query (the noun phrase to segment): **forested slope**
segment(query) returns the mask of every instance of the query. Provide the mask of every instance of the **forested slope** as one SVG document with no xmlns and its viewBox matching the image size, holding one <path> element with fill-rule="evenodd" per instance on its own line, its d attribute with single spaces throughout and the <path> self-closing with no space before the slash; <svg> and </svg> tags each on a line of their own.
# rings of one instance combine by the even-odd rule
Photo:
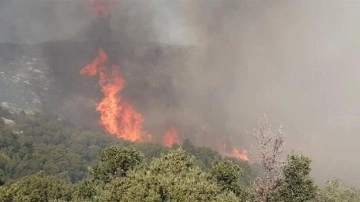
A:
<svg viewBox="0 0 360 202">
<path fill-rule="evenodd" d="M 299 154 L 291 154 L 281 168 L 278 178 L 274 181 L 260 180 L 263 173 L 270 169 L 264 163 L 256 164 L 232 158 L 223 157 L 217 152 L 208 148 L 194 146 L 190 140 L 185 140 L 181 146 L 175 146 L 168 148 L 158 144 L 146 143 L 130 143 L 112 137 L 99 131 L 90 131 L 78 128 L 56 117 L 42 114 L 10 113 L 4 109 L 0 108 L 0 201 L 360 201 L 359 191 L 345 187 L 338 181 L 330 181 L 326 187 L 321 189 L 315 185 L 310 175 L 311 170 L 309 158 Z"/>
</svg>

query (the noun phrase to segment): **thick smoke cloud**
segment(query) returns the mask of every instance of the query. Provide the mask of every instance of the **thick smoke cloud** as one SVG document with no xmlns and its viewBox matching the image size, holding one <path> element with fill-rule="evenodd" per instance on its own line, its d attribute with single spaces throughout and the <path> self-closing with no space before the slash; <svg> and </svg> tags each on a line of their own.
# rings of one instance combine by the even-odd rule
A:
<svg viewBox="0 0 360 202">
<path fill-rule="evenodd" d="M 0 42 L 11 42 L 33 44 L 53 40 L 63 40 L 73 36 L 76 32 L 86 26 L 89 18 L 93 18 L 87 10 L 91 8 L 83 9 L 87 1 L 78 1 L 42 0 L 32 0 L 28 1 L 24 0 L 4 0 L 0 2 L 0 23 L 1 27 L 0 38 Z"/>
<path fill-rule="evenodd" d="M 43 56 L 49 58 L 48 63 L 55 79 L 48 101 L 48 109 L 71 113 L 81 103 L 87 103 L 83 115 L 76 118 L 80 120 L 97 115 L 87 111 L 99 95 L 95 80 L 80 77 L 77 73 L 96 53 L 97 47 L 104 46 L 114 62 L 121 65 L 126 82 L 125 97 L 131 100 L 140 111 L 145 114 L 147 126 L 156 133 L 163 125 L 175 123 L 183 126 L 183 134 L 191 136 L 197 143 L 212 144 L 211 140 L 221 141 L 230 137 L 236 145 L 250 150 L 251 139 L 244 131 L 254 126 L 259 115 L 265 112 L 275 125 L 283 124 L 288 134 L 287 142 L 288 148 L 301 151 L 312 157 L 314 174 L 320 183 L 330 176 L 337 177 L 352 185 L 360 185 L 359 177 L 355 174 L 360 165 L 353 157 L 358 151 L 357 147 L 360 117 L 359 112 L 360 90 L 357 76 L 360 72 L 358 65 L 360 27 L 357 22 L 360 3 L 355 2 L 303 1 L 153 1 L 119 1 L 113 11 L 110 21 L 97 18 L 89 9 L 88 3 L 79 1 L 1 1 L 0 6 L 0 42 L 43 43 Z M 57 41 L 65 41 L 59 45 Z"/>
<path fill-rule="evenodd" d="M 357 79 L 359 72 L 357 57 L 359 53 L 359 27 L 357 23 L 359 3 L 351 2 L 330 2 L 326 1 L 310 2 L 252 2 L 248 1 L 204 2 L 197 1 L 184 16 L 189 20 L 204 48 L 204 52 L 186 72 L 187 76 L 193 82 L 191 88 L 187 85 L 183 89 L 194 89 L 195 94 L 200 92 L 213 93 L 216 98 L 208 101 L 219 100 L 214 106 L 221 109 L 227 120 L 220 116 L 218 120 L 222 120 L 231 131 L 242 131 L 255 125 L 258 115 L 265 111 L 275 125 L 283 124 L 288 132 L 288 147 L 295 150 L 300 150 L 313 158 L 314 174 L 320 182 L 331 176 L 337 177 L 351 184 L 359 184 L 355 169 L 360 166 L 351 156 L 357 152 L 359 112 L 358 108 L 360 95 Z M 239 142 L 248 137 L 242 132 L 238 132 Z"/>
</svg>

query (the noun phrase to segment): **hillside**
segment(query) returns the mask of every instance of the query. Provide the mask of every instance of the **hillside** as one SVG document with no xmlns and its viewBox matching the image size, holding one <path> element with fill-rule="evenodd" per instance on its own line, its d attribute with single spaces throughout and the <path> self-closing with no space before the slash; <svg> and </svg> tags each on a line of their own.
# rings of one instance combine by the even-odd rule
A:
<svg viewBox="0 0 360 202">
<path fill-rule="evenodd" d="M 271 188 L 260 183 L 263 171 L 267 172 L 268 168 L 233 158 L 222 157 L 219 153 L 208 148 L 194 146 L 189 140 L 185 140 L 180 147 L 176 146 L 168 148 L 158 144 L 146 143 L 133 143 L 120 140 L 101 132 L 83 130 L 61 120 L 56 116 L 48 116 L 39 113 L 31 114 L 22 111 L 18 113 L 11 113 L 0 107 L 0 185 L 0 200 L 5 201 L 31 200 L 42 201 L 62 200 L 67 201 L 101 201 L 106 200 L 115 201 L 119 200 L 126 201 L 140 200 L 151 201 L 166 201 L 171 200 L 190 201 L 256 201 L 260 198 L 266 197 L 268 201 L 286 201 L 296 199 L 300 201 L 310 200 L 317 201 L 327 201 L 339 198 L 343 201 L 357 201 L 360 197 L 360 192 L 342 186 L 339 181 L 332 181 L 323 189 L 318 189 L 309 176 L 311 160 L 305 156 L 293 154 L 289 156 L 282 169 L 275 187 Z M 291 190 L 296 191 L 296 195 L 291 194 Z M 260 187 L 267 188 L 259 192 Z M 270 166 L 272 164 L 261 164 Z M 258 185 L 253 187 L 254 183 Z"/>
<path fill-rule="evenodd" d="M 6 181 L 18 178 L 41 171 L 53 175 L 75 182 L 85 178 L 89 166 L 93 165 L 101 151 L 105 148 L 112 145 L 123 146 L 131 146 L 144 153 L 145 157 L 150 160 L 154 157 L 158 157 L 162 153 L 166 153 L 169 149 L 159 144 L 145 143 L 137 143 L 127 142 L 99 131 L 91 131 L 78 128 L 69 123 L 62 121 L 56 116 L 47 116 L 39 113 L 33 114 L 28 114 L 21 112 L 18 114 L 10 113 L 1 107 L 1 118 L 4 122 L 1 129 L 1 167 L 2 179 Z M 183 148 L 199 159 L 202 167 L 206 168 L 210 167 L 213 162 L 221 157 L 219 153 L 208 148 L 202 147 L 195 147 L 188 139 L 183 143 Z M 246 163 L 242 162 L 249 172 L 245 177 L 250 180 L 253 175 L 250 166 Z"/>
</svg>

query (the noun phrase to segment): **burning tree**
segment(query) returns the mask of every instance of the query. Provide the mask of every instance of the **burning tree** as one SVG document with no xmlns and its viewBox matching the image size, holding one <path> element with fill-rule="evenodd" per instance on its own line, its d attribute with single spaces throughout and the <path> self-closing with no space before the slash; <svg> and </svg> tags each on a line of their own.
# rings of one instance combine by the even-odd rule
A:
<svg viewBox="0 0 360 202">
<path fill-rule="evenodd" d="M 256 178 L 255 183 L 255 187 L 256 197 L 258 201 L 262 201 L 267 202 L 269 198 L 269 194 L 274 192 L 281 185 L 282 175 L 282 169 L 284 162 L 279 159 L 281 154 L 283 151 L 282 149 L 284 141 L 285 134 L 282 125 L 275 133 L 271 131 L 271 127 L 269 123 L 266 115 L 264 114 L 262 118 L 259 119 L 258 124 L 258 128 L 254 129 L 252 134 L 256 141 L 256 150 L 258 153 L 255 158 L 260 163 L 264 170 L 263 176 Z"/>
</svg>

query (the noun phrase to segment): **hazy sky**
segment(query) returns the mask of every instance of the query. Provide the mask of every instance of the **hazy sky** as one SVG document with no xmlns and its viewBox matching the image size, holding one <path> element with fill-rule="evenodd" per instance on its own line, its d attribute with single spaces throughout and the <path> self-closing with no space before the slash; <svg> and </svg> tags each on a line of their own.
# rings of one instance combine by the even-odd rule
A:
<svg viewBox="0 0 360 202">
<path fill-rule="evenodd" d="M 174 69 L 173 84 L 182 92 L 186 92 L 181 98 L 184 107 L 200 114 L 210 113 L 208 108 L 204 107 L 204 103 L 221 112 L 221 116 L 215 121 L 224 122 L 224 127 L 240 135 L 233 137 L 243 147 L 250 147 L 250 141 L 244 132 L 255 126 L 257 117 L 265 111 L 275 127 L 281 123 L 288 133 L 287 147 L 308 154 L 313 160 L 313 172 L 320 183 L 332 177 L 337 177 L 352 185 L 360 185 L 360 177 L 357 173 L 360 168 L 360 162 L 355 158 L 359 154 L 360 132 L 360 86 L 359 77 L 360 31 L 359 18 L 360 2 L 356 1 L 224 1 L 155 1 L 134 1 L 134 3 L 119 3 L 116 9 L 121 9 L 124 4 L 126 8 L 117 13 L 115 8 L 112 23 L 115 29 L 125 29 L 129 35 L 139 38 L 146 37 L 154 41 L 170 44 L 196 45 L 198 54 L 189 57 L 186 66 L 180 66 Z M 18 0 L 0 2 L 0 42 L 36 43 L 51 40 L 66 39 L 77 34 L 80 30 L 89 25 L 94 17 L 89 9 L 85 9 L 84 3 L 63 4 L 59 1 L 37 1 Z M 128 20 L 125 28 L 121 22 L 125 15 Z"/>
<path fill-rule="evenodd" d="M 228 121 L 228 126 L 242 130 L 248 129 L 255 125 L 257 117 L 263 112 L 267 113 L 269 118 L 274 122 L 274 127 L 281 123 L 288 133 L 287 146 L 295 151 L 299 150 L 312 157 L 314 174 L 320 182 L 331 177 L 337 177 L 351 184 L 360 184 L 360 180 L 355 171 L 360 168 L 360 163 L 353 157 L 359 154 L 360 126 L 360 84 L 359 80 L 360 26 L 358 25 L 360 2 L 349 1 L 225 1 L 220 5 L 207 3 L 203 3 L 195 13 L 196 17 L 191 19 L 200 39 L 208 37 L 205 44 L 207 53 L 204 58 L 202 76 L 196 83 L 201 89 L 205 86 L 212 88 L 222 99 L 223 106 L 227 109 Z"/>
</svg>

